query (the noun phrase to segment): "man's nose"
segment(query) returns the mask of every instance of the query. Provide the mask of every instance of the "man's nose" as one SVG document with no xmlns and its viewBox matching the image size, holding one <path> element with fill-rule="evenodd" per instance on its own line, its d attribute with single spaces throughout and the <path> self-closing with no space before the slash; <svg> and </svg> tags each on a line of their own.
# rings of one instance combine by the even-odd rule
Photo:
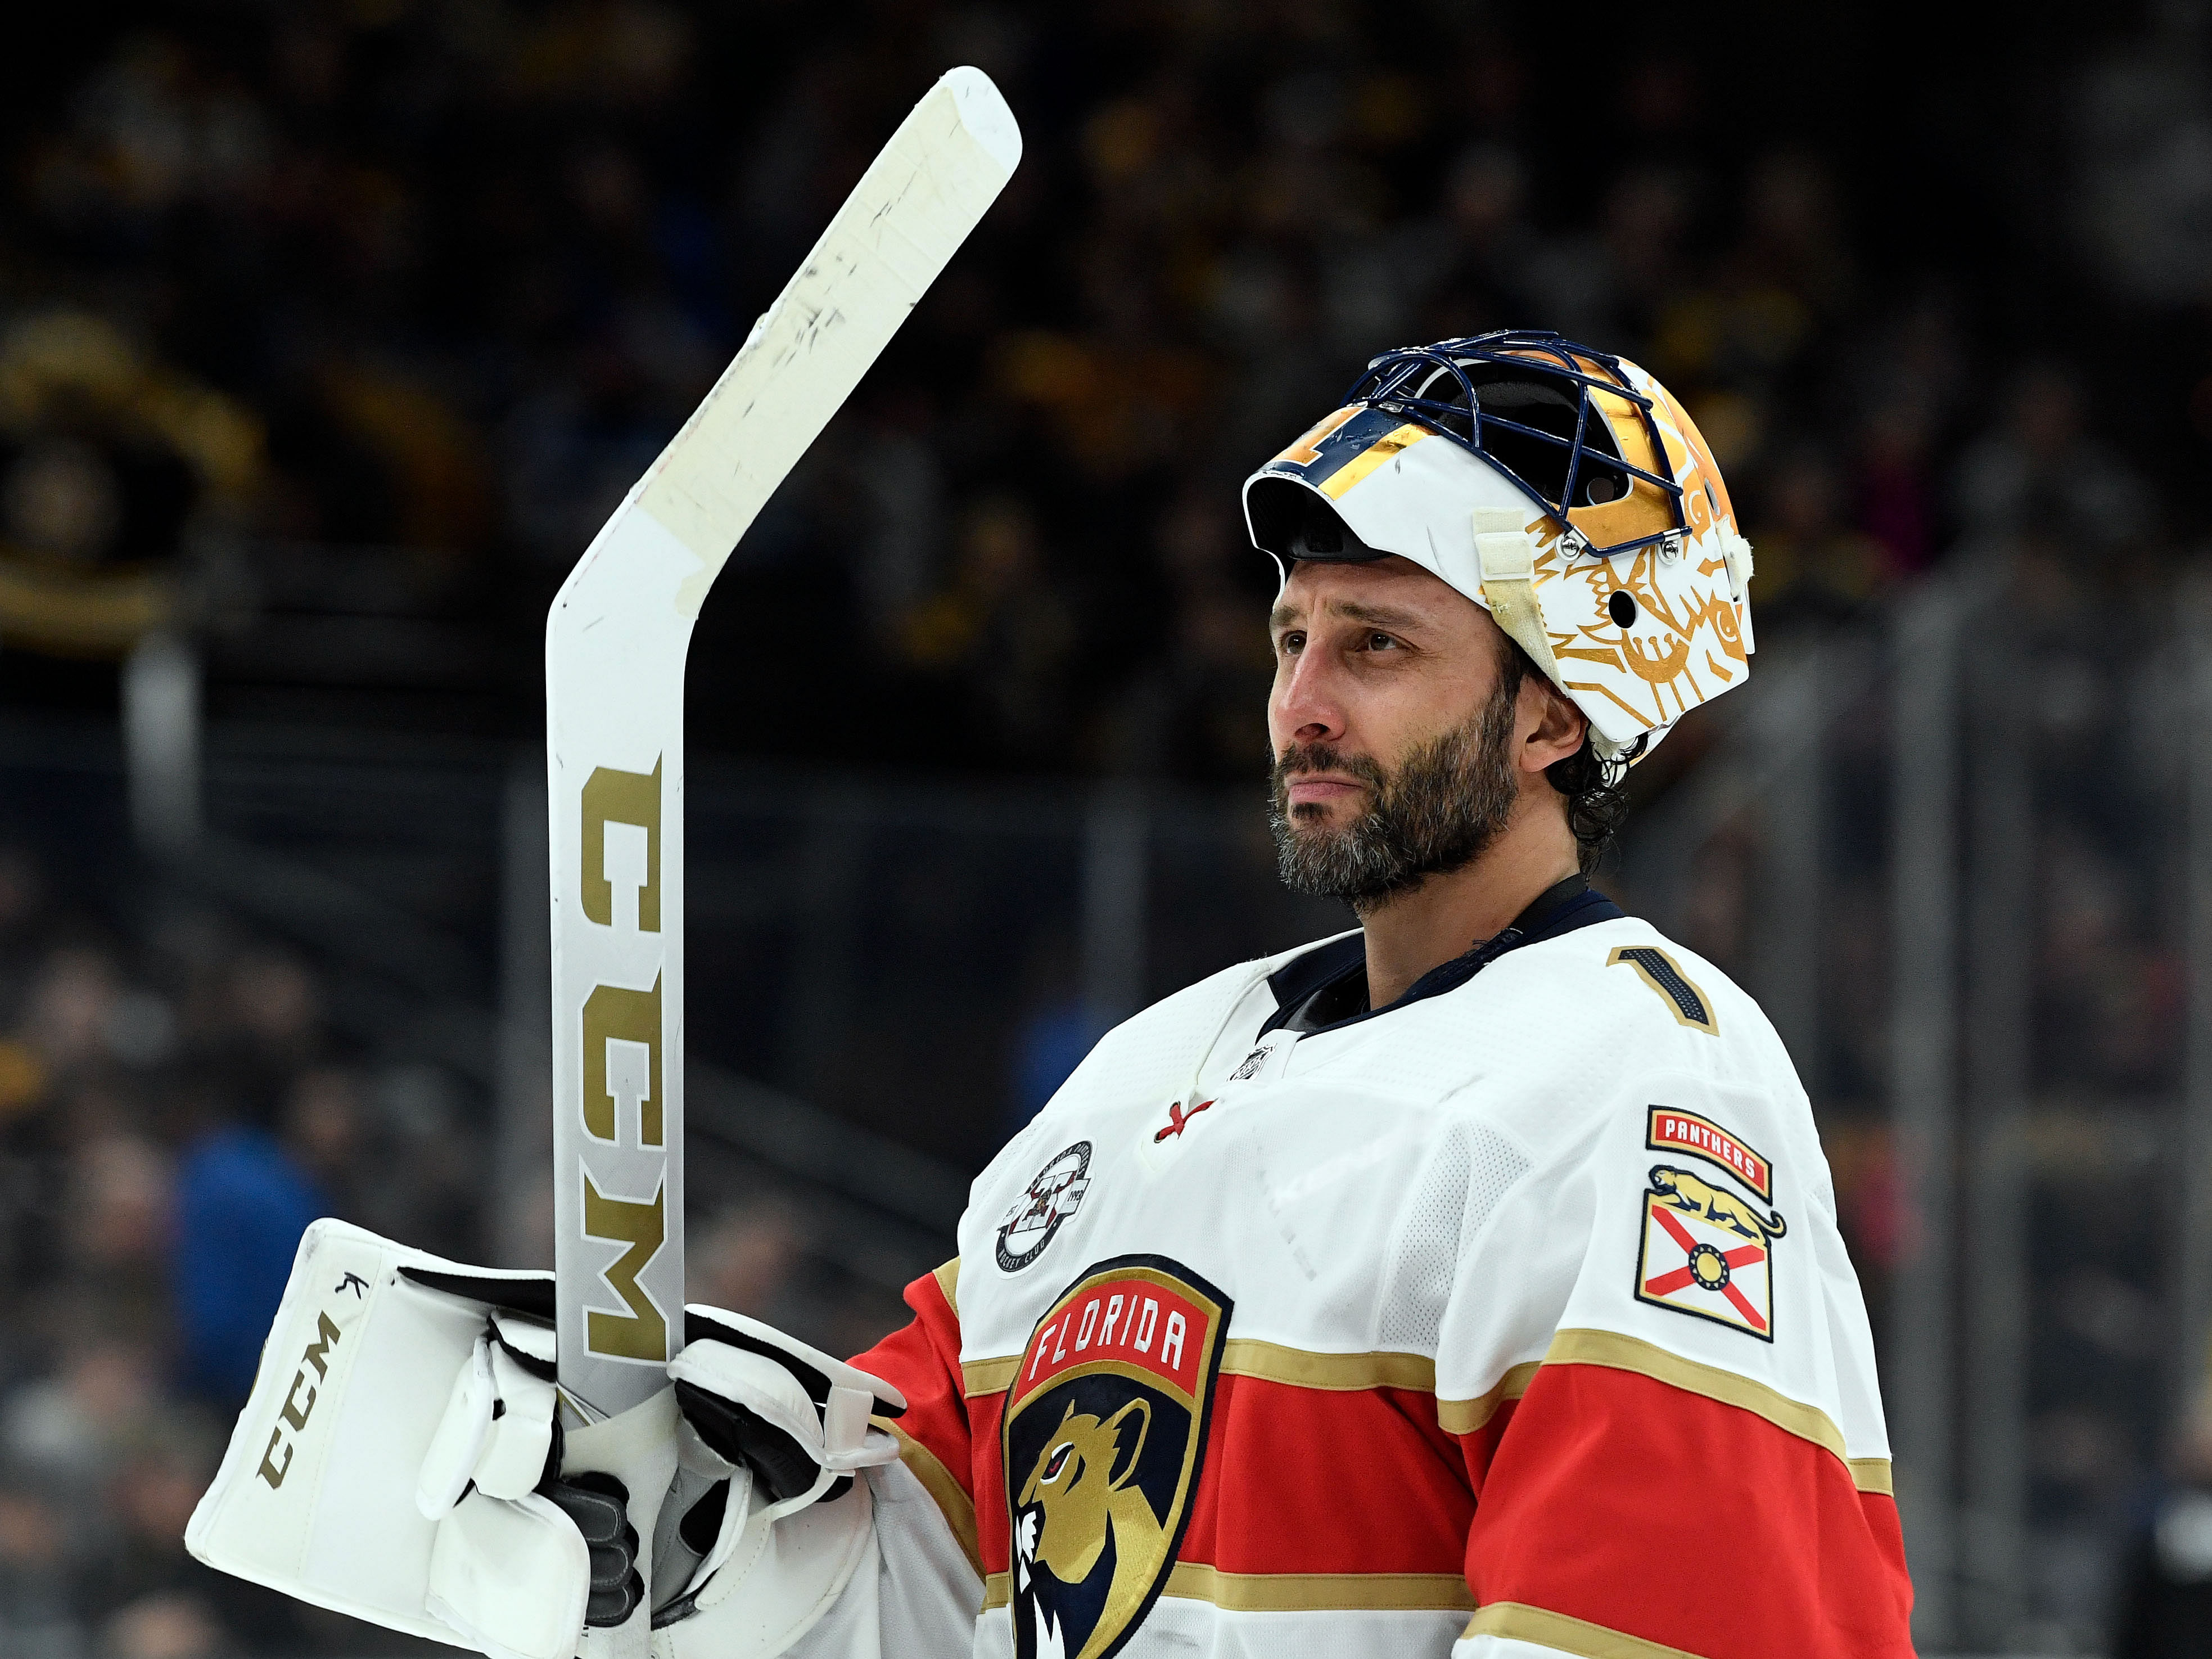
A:
<svg viewBox="0 0 2212 1659">
<path fill-rule="evenodd" d="M 1274 735 L 1278 750 L 1289 743 L 1304 744 L 1340 742 L 1345 734 L 1345 714 L 1325 659 L 1319 653 L 1308 653 L 1291 659 L 1285 677 L 1279 681 L 1273 701 Z"/>
</svg>

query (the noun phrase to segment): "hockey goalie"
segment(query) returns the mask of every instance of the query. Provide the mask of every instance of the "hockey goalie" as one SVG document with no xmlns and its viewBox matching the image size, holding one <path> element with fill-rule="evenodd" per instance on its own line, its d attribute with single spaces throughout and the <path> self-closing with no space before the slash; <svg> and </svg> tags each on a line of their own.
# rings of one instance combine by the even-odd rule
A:
<svg viewBox="0 0 2212 1659">
<path fill-rule="evenodd" d="M 488 1654 L 555 1659 L 633 1622 L 649 1577 L 653 1649 L 683 1658 L 1194 1654 L 1703 1656 L 1707 1659 L 1909 1653 L 1909 1600 L 1869 1333 L 1806 1097 L 1771 1026 L 1722 974 L 1591 890 L 1583 872 L 1616 818 L 1619 773 L 1684 713 L 1747 675 L 1750 557 L 1711 458 L 1680 406 L 1634 365 L 1547 336 L 1504 334 L 1391 354 L 1243 490 L 1252 539 L 1285 573 L 1273 617 L 1273 828 L 1288 881 L 1349 902 L 1360 930 L 1207 978 L 1115 1030 L 976 1182 L 952 1260 L 908 1290 L 913 1322 L 847 1366 L 738 1316 L 696 1308 L 659 1409 L 633 1423 L 667 1492 L 641 1529 L 632 1495 L 606 1476 L 561 1479 L 548 1279 L 409 1264 L 394 1294 L 390 1374 L 350 1373 L 345 1477 L 316 1470 L 325 1506 L 389 1481 L 380 1413 L 396 1450 L 435 1425 L 414 1485 L 425 1535 L 411 1578 L 359 1537 L 362 1571 Z M 391 1248 L 323 1230 L 305 1246 L 294 1297 L 337 1302 L 297 1355 L 271 1347 L 300 1418 L 364 1296 L 342 1281 L 349 1249 L 377 1272 Z M 459 1379 L 404 1370 L 404 1322 L 466 1328 L 472 1346 Z M 278 1433 L 246 1476 L 278 1492 L 303 1434 Z"/>
<path fill-rule="evenodd" d="M 1358 930 L 1213 975 L 1114 1030 L 976 1181 L 950 1260 L 908 1290 L 911 1322 L 846 1364 L 735 1313 L 693 1306 L 667 1337 L 558 1318 L 553 1276 L 471 1270 L 331 1223 L 310 1231 L 232 1450 L 192 1528 L 203 1558 L 323 1604 L 507 1659 L 650 1653 L 672 1659 L 1179 1656 L 1818 1659 L 1910 1655 L 1910 1601 L 1869 1334 L 1807 1098 L 1768 1021 L 1718 970 L 1603 897 L 1586 875 L 1619 819 L 1622 774 L 1687 713 L 1748 675 L 1752 559 L 1713 459 L 1682 407 L 1635 364 L 1550 334 L 1510 331 L 1388 353 L 1243 489 L 1251 542 L 1280 569 L 1264 726 L 1284 878 L 1350 904 Z M 651 1383 L 623 1410 L 587 1411 L 566 1349 L 588 1341 Z M 675 867 L 666 842 L 633 891 L 662 911 Z"/>
</svg>

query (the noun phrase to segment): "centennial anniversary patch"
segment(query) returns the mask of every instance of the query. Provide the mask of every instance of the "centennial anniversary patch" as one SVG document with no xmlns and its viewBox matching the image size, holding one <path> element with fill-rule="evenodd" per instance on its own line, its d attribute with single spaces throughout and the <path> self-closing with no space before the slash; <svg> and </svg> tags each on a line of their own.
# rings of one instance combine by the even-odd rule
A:
<svg viewBox="0 0 2212 1659">
<path fill-rule="evenodd" d="M 1001 1437 L 1012 1542 L 1012 1607 L 1018 1659 L 1109 1659 L 1128 1641 L 1163 1590 L 1187 1525 L 1204 1459 L 1210 1410 L 1231 1304 L 1190 1269 L 1163 1256 L 1132 1255 L 1100 1263 L 1086 1271 L 1039 1320 L 1008 1394 Z"/>
<path fill-rule="evenodd" d="M 1008 1208 L 996 1233 L 995 1260 L 1002 1271 L 1014 1273 L 1033 1262 L 1049 1243 L 1064 1220 L 1076 1213 L 1089 1187 L 1088 1169 L 1092 1149 L 1089 1140 L 1079 1140 L 1054 1157 L 1032 1180 L 1022 1197 Z"/>
</svg>

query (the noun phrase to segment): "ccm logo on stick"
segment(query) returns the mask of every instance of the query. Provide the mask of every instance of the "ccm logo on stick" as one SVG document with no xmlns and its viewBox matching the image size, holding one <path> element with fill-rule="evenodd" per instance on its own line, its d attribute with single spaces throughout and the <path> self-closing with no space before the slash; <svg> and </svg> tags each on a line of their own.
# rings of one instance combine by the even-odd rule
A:
<svg viewBox="0 0 2212 1659">
<path fill-rule="evenodd" d="M 650 1200 L 638 1201 L 604 1194 L 586 1169 L 581 1170 L 583 1229 L 588 1237 L 627 1247 L 602 1275 L 629 1312 L 587 1311 L 585 1346 L 594 1354 L 655 1362 L 669 1358 L 665 1316 L 638 1281 L 666 1239 L 665 1182 L 659 1183 Z M 638 1102 L 636 1146 L 646 1148 L 665 1146 L 662 973 L 646 989 L 599 982 L 583 1003 L 580 1019 L 583 1066 L 582 1118 L 585 1129 L 595 1142 L 620 1142 L 619 1103 L 609 1078 L 611 1042 L 620 1041 L 646 1049 L 646 1083 Z M 598 767 L 581 790 L 580 907 L 586 921 L 611 931 L 616 926 L 614 887 L 604 864 L 609 823 L 633 825 L 645 832 L 645 878 L 636 890 L 636 927 L 641 933 L 661 933 L 662 762 L 647 775 Z"/>
</svg>

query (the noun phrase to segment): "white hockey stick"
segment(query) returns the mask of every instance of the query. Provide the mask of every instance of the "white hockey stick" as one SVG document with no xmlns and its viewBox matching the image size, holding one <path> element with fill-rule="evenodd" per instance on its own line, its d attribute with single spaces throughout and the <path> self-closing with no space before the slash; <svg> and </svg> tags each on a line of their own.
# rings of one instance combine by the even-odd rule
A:
<svg viewBox="0 0 2212 1659">
<path fill-rule="evenodd" d="M 595 1421 L 635 1407 L 665 1386 L 663 1367 L 684 1342 L 684 675 L 688 641 L 706 592 L 743 532 L 833 415 L 998 194 L 1020 157 L 1019 131 L 1000 94 L 981 71 L 963 67 L 944 76 L 901 125 L 706 398 L 601 530 L 564 584 L 549 615 L 546 648 L 552 917 L 553 1079 L 559 1384 L 583 1418 Z"/>
</svg>

